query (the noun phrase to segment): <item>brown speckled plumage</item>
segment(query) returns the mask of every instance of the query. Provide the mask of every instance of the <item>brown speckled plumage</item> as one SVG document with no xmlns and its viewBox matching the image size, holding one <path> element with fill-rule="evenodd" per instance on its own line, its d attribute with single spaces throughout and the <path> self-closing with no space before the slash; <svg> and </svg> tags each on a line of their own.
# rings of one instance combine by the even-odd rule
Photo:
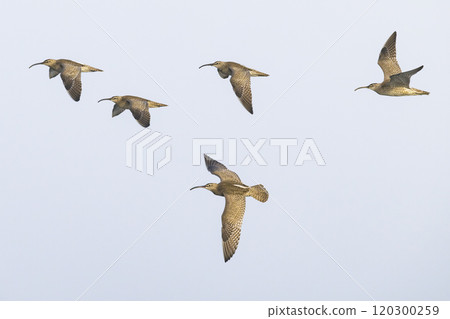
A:
<svg viewBox="0 0 450 319">
<path fill-rule="evenodd" d="M 128 95 L 124 96 L 114 96 L 110 98 L 105 98 L 98 101 L 98 102 L 106 100 L 109 100 L 115 103 L 112 112 L 112 118 L 120 114 L 127 109 L 131 112 L 133 116 L 140 125 L 147 128 L 150 124 L 150 115 L 149 108 L 153 108 L 162 107 L 168 105 L 149 100 L 139 97 Z"/>
<path fill-rule="evenodd" d="M 222 238 L 224 259 L 226 263 L 234 254 L 238 246 L 245 209 L 245 205 L 246 201 L 245 197 L 250 196 L 262 202 L 267 202 L 269 195 L 263 185 L 248 186 L 242 183 L 238 175 L 234 172 L 226 168 L 226 166 L 214 160 L 205 154 L 204 156 L 206 165 L 209 172 L 219 177 L 221 181 L 220 183 L 209 183 L 203 186 L 197 186 L 190 189 L 204 188 L 209 190 L 216 195 L 220 196 L 224 196 L 226 201 L 224 211 L 222 215 Z"/>
<path fill-rule="evenodd" d="M 73 100 L 78 101 L 80 100 L 82 88 L 81 79 L 81 72 L 102 72 L 102 70 L 93 67 L 69 60 L 65 59 L 48 59 L 40 63 L 36 63 L 30 66 L 30 68 L 36 65 L 45 65 L 49 67 L 49 77 L 50 79 L 60 74 L 61 78 L 66 89 Z"/>
<path fill-rule="evenodd" d="M 355 91 L 362 88 L 367 88 L 372 90 L 381 95 L 396 96 L 421 95 L 427 95 L 430 93 L 428 92 L 409 87 L 411 76 L 422 70 L 423 66 L 417 68 L 406 72 L 402 72 L 396 57 L 396 38 L 397 34 L 395 31 L 385 43 L 379 55 L 378 63 L 384 74 L 384 81 L 381 83 L 373 83 L 368 86 L 356 88 Z"/>
<path fill-rule="evenodd" d="M 212 66 L 216 67 L 220 76 L 225 79 L 231 75 L 230 82 L 236 95 L 249 113 L 253 114 L 252 99 L 251 84 L 250 77 L 261 76 L 269 76 L 268 74 L 251 69 L 237 63 L 233 62 L 228 62 L 216 61 L 216 62 L 208 64 L 203 65 L 198 68 L 205 66 Z"/>
</svg>

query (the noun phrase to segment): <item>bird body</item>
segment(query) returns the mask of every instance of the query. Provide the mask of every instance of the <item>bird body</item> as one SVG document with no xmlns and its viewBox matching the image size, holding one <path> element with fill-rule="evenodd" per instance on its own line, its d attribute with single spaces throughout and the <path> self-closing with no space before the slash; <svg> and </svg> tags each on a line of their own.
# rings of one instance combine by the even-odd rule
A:
<svg viewBox="0 0 450 319">
<path fill-rule="evenodd" d="M 50 79 L 60 74 L 61 78 L 66 89 L 73 100 L 78 101 L 80 100 L 81 93 L 82 89 L 81 78 L 81 72 L 102 72 L 102 70 L 97 68 L 75 62 L 71 60 L 65 59 L 47 59 L 45 61 L 31 65 L 30 68 L 36 65 L 45 65 L 49 67 L 49 77 Z"/>
<path fill-rule="evenodd" d="M 99 102 L 105 100 L 110 100 L 115 103 L 113 109 L 112 114 L 112 118 L 120 114 L 124 111 L 128 109 L 133 115 L 133 116 L 138 122 L 142 126 L 147 128 L 150 124 L 150 117 L 149 108 L 153 108 L 162 107 L 167 105 L 142 98 L 136 96 L 127 95 L 123 96 L 114 96 L 110 98 L 105 98 L 98 101 Z"/>
<path fill-rule="evenodd" d="M 207 188 L 211 191 L 216 195 L 221 196 L 225 196 L 225 194 L 232 194 L 246 196 L 251 196 L 250 191 L 251 187 L 241 183 L 224 181 L 225 182 L 217 183 L 219 184 L 213 183 L 209 183 L 209 187 Z"/>
<path fill-rule="evenodd" d="M 232 76 L 235 71 L 240 71 L 240 70 L 249 72 L 250 76 L 269 76 L 268 74 L 252 69 L 242 65 L 235 62 L 227 62 L 217 61 L 212 65 L 217 68 L 219 75 L 224 79 L 230 77 L 228 76 Z"/>
<path fill-rule="evenodd" d="M 397 34 L 395 31 L 385 43 L 379 55 L 378 63 L 384 74 L 384 80 L 380 83 L 373 83 L 368 86 L 356 88 L 355 91 L 362 88 L 367 88 L 372 90 L 381 95 L 394 96 L 424 95 L 428 95 L 429 92 L 413 88 L 410 87 L 410 78 L 415 74 L 421 70 L 423 66 L 417 68 L 406 72 L 402 72 L 400 67 L 396 58 L 396 38 Z"/>
<path fill-rule="evenodd" d="M 226 262 L 233 256 L 238 246 L 243 218 L 245 211 L 245 207 L 246 197 L 250 196 L 262 202 L 267 202 L 269 195 L 263 185 L 248 186 L 242 183 L 238 175 L 226 168 L 226 166 L 212 159 L 205 154 L 205 161 L 208 171 L 222 179 L 220 183 L 209 183 L 203 186 L 197 186 L 190 189 L 203 188 L 209 190 L 216 195 L 225 197 L 226 202 L 224 211 L 222 215 L 222 237 L 224 258 Z"/>
<path fill-rule="evenodd" d="M 250 77 L 263 76 L 269 76 L 268 74 L 249 68 L 235 62 L 227 62 L 217 61 L 210 64 L 206 64 L 199 67 L 200 68 L 204 66 L 212 66 L 216 67 L 219 74 L 223 79 L 227 79 L 231 75 L 230 82 L 236 95 L 249 113 L 253 114 L 252 100 L 251 85 Z"/>
<path fill-rule="evenodd" d="M 400 96 L 421 95 L 427 95 L 430 93 L 429 92 L 414 88 L 405 87 L 393 86 L 389 85 L 389 83 L 375 83 L 379 86 L 372 89 L 372 90 L 381 95 L 394 96 Z"/>
</svg>

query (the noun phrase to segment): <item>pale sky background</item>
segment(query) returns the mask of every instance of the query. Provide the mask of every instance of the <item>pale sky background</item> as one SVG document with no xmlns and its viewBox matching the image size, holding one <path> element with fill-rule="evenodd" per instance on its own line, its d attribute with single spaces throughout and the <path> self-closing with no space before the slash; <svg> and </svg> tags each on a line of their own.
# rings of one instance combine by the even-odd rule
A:
<svg viewBox="0 0 450 319">
<path fill-rule="evenodd" d="M 448 77 L 450 46 L 448 40 L 450 4 L 442 1 L 378 1 L 362 16 L 373 1 L 223 1 L 79 1 L 63 1 L 1 2 L 2 73 L 0 80 L 3 110 L 0 120 L 1 159 L 0 178 L 1 209 L 0 218 L 0 300 L 76 300 L 149 225 L 165 212 L 164 216 L 83 296 L 82 300 L 371 300 L 450 300 L 450 195 L 449 170 L 450 154 Z M 192 138 L 258 138 L 313 138 L 328 165 L 321 168 L 311 161 L 300 167 L 292 166 L 300 147 L 290 148 L 290 166 L 278 166 L 278 149 L 267 145 L 262 149 L 268 165 L 231 166 L 246 184 L 263 183 L 271 195 L 267 204 L 249 198 L 239 247 L 233 258 L 224 264 L 220 231 L 224 199 L 204 190 L 187 191 L 191 186 L 219 180 L 202 166 L 192 166 Z M 152 109 L 151 129 L 172 136 L 173 160 L 152 177 L 125 166 L 125 140 L 142 130 L 128 111 L 111 120 L 112 102 L 96 103 L 101 98 L 125 94 L 137 95 L 170 105 L 166 108 Z M 424 69 L 413 77 L 410 86 L 431 92 L 430 96 L 385 97 L 368 90 L 353 91 L 356 87 L 382 81 L 383 75 L 377 63 L 379 51 L 392 32 L 397 30 L 397 57 L 404 72 L 424 64 Z M 228 79 L 222 80 L 215 69 L 197 67 L 216 60 L 235 61 L 271 75 L 252 79 L 254 115 L 248 114 L 235 97 Z M 83 90 L 80 103 L 73 102 L 65 90 L 59 77 L 48 80 L 48 67 L 30 65 L 48 58 L 66 58 L 103 69 L 103 73 L 82 73 Z M 303 72 L 308 71 L 281 98 L 277 99 Z M 237 157 L 242 160 L 247 153 L 240 144 Z M 354 279 L 350 278 L 329 256 L 335 259 Z M 288 215 L 310 233 L 309 237 Z M 321 56 L 343 33 L 342 37 Z"/>
</svg>

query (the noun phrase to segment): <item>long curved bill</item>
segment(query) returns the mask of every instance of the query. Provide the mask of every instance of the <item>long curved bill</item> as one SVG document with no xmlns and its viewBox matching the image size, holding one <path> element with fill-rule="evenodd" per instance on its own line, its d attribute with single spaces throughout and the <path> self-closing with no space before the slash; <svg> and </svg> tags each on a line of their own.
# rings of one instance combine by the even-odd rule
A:
<svg viewBox="0 0 450 319">
<path fill-rule="evenodd" d="M 368 88 L 368 86 L 362 86 L 364 87 L 359 87 L 354 90 L 354 91 L 364 88 Z"/>
<path fill-rule="evenodd" d="M 205 66 L 212 66 L 215 64 L 213 63 L 208 63 L 210 64 L 205 64 L 199 67 L 199 69 Z"/>
<path fill-rule="evenodd" d="M 194 186 L 196 187 L 192 187 L 190 190 L 196 189 L 199 188 L 204 188 L 204 186 Z"/>
<path fill-rule="evenodd" d="M 98 102 L 98 103 L 102 101 L 109 100 L 111 100 L 111 98 L 103 98 L 105 99 L 100 99 Z"/>
<path fill-rule="evenodd" d="M 41 63 L 36 63 L 31 65 L 29 68 L 33 67 L 34 66 L 43 64 L 45 62 L 39 62 Z"/>
</svg>

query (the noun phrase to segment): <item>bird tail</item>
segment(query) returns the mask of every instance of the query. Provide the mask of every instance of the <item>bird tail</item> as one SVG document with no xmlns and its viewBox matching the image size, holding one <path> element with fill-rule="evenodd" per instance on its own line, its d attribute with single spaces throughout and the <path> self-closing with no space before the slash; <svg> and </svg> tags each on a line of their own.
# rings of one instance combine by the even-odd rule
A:
<svg viewBox="0 0 450 319">
<path fill-rule="evenodd" d="M 269 76 L 268 74 L 252 69 L 249 69 L 250 76 Z"/>
<path fill-rule="evenodd" d="M 418 89 L 412 88 L 412 89 L 415 93 L 415 95 L 427 95 L 431 94 L 429 92 Z"/>
<path fill-rule="evenodd" d="M 151 108 L 161 107 L 168 106 L 168 105 L 156 102 L 150 101 L 149 100 L 148 105 Z"/>
<path fill-rule="evenodd" d="M 255 185 L 251 187 L 250 188 L 249 195 L 261 202 L 265 202 L 268 200 L 269 196 L 269 194 L 262 184 L 258 184 L 260 185 Z"/>
<path fill-rule="evenodd" d="M 83 65 L 81 68 L 82 72 L 103 72 L 103 70 L 87 65 Z"/>
</svg>

